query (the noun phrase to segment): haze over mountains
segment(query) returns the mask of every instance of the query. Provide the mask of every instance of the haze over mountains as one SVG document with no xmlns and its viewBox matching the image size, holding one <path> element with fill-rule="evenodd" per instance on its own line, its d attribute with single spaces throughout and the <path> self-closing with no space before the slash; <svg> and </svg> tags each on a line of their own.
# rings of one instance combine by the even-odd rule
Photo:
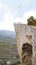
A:
<svg viewBox="0 0 36 65">
<path fill-rule="evenodd" d="M 16 37 L 16 35 L 14 31 L 4 30 L 0 30 L 0 38 L 10 38 L 15 39 Z"/>
</svg>

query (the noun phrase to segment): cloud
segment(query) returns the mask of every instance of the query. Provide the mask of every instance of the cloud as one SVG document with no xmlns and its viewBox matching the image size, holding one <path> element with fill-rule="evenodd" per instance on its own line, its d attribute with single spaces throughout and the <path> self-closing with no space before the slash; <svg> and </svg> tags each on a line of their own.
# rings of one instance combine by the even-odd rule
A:
<svg viewBox="0 0 36 65">
<path fill-rule="evenodd" d="M 15 19 L 16 23 L 21 22 L 22 23 L 27 24 L 27 20 L 30 16 L 34 16 L 36 19 L 36 10 L 32 10 L 34 9 L 27 11 L 24 13 L 22 18 L 18 18 L 18 17 Z"/>
<path fill-rule="evenodd" d="M 23 16 L 23 17 L 25 21 L 26 23 L 27 21 L 27 20 L 30 16 L 34 16 L 36 19 L 36 10 L 32 10 L 34 9 L 30 10 L 26 12 L 25 13 Z"/>
<path fill-rule="evenodd" d="M 9 8 L 5 5 L 7 4 L 5 4 L 0 1 L 0 10 L 4 8 L 5 10 Z"/>
<path fill-rule="evenodd" d="M 3 12 L 4 14 L 2 20 L 1 22 L 0 20 L 0 31 L 1 29 L 8 30 L 14 30 L 13 24 L 13 20 L 14 16 L 13 15 L 10 11 L 8 7 L 8 5 L 7 7 L 4 3 L 0 2 L 0 8 L 1 12 L 2 12 L 4 8 L 5 12 Z"/>
<path fill-rule="evenodd" d="M 14 31 L 14 24 L 12 24 L 18 22 L 16 23 L 24 21 L 23 20 L 23 18 L 15 17 L 14 18 L 15 15 L 11 13 L 9 9 L 7 9 L 8 7 L 4 4 L 5 5 L 1 7 L 3 8 L 4 6 L 4 10 L 6 6 L 6 11 L 3 16 L 3 19 L 0 23 L 0 29 L 10 30 Z M 2 2 L 1 4 L 3 5 Z"/>
<path fill-rule="evenodd" d="M 0 29 L 2 29 L 14 31 L 14 24 L 12 23 L 20 23 L 18 22 L 25 24 L 27 24 L 27 19 L 31 16 L 32 16 L 36 17 L 36 10 L 32 10 L 25 12 L 25 13 L 22 18 L 17 17 L 15 18 L 13 14 L 10 13 L 10 11 L 8 11 L 4 14 L 3 19 L 3 23 L 0 24 Z"/>
<path fill-rule="evenodd" d="M 3 22 L 3 17 L 5 14 L 5 13 L 9 11 L 8 6 L 5 4 L 1 2 L 0 3 L 0 22 Z"/>
<path fill-rule="evenodd" d="M 14 20 L 13 15 L 9 12 L 11 11 L 8 11 L 4 14 L 2 22 L 0 22 L 0 29 L 9 30 L 14 30 L 13 22 Z"/>
<path fill-rule="evenodd" d="M 36 17 L 36 10 L 32 9 L 32 10 L 27 11 L 23 14 L 23 17 L 21 18 L 20 17 L 14 17 L 15 16 L 15 14 L 13 14 L 10 11 L 8 7 L 9 7 L 2 3 L 1 1 L 1 3 L 0 6 L 2 7 L 0 8 L 1 11 L 4 8 L 7 11 L 4 13 L 4 15 L 3 15 L 3 20 L 2 21 L 0 21 L 0 31 L 1 29 L 4 29 L 4 30 L 11 30 L 11 31 L 14 31 L 14 23 L 17 23 L 20 22 L 26 24 L 27 23 L 27 20 L 30 16 L 33 16 Z M 16 15 L 17 15 L 17 14 Z"/>
<path fill-rule="evenodd" d="M 8 21 L 12 22 L 13 21 L 13 17 L 14 17 L 12 13 L 9 12 L 11 11 L 7 11 L 4 15 L 3 18 L 3 22 L 10 22 Z"/>
<path fill-rule="evenodd" d="M 31 0 L 24 0 L 24 3 L 28 4 L 28 2 L 29 4 Z"/>
<path fill-rule="evenodd" d="M 22 23 L 26 24 L 26 22 L 24 22 L 25 20 L 23 17 L 21 18 L 16 17 L 15 22 L 16 23 Z"/>
</svg>

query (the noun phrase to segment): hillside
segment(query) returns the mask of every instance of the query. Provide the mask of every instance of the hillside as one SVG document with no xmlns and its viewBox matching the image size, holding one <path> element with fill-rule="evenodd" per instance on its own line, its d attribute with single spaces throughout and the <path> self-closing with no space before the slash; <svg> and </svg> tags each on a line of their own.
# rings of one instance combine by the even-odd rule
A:
<svg viewBox="0 0 36 65">
<path fill-rule="evenodd" d="M 16 65 L 20 63 L 18 55 L 17 44 L 16 39 L 16 35 L 14 31 L 1 30 L 0 31 L 0 65 L 9 65 L 7 63 L 9 60 L 10 64 L 11 65 Z"/>
<path fill-rule="evenodd" d="M 7 38 L 11 38 L 15 39 L 16 37 L 16 35 L 14 31 L 4 30 L 0 30 L 0 37 L 4 38 L 2 37 Z"/>
</svg>

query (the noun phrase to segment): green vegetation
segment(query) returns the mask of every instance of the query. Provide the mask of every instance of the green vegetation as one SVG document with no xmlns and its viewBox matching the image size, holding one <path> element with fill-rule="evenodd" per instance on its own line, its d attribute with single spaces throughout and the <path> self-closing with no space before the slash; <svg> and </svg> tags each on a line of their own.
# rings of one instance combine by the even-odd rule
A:
<svg viewBox="0 0 36 65">
<path fill-rule="evenodd" d="M 19 65 L 20 63 L 19 57 L 15 56 L 17 57 L 13 57 L 11 61 L 7 59 L 9 58 L 8 57 L 6 58 L 1 58 L 0 63 L 0 65 Z"/>
<path fill-rule="evenodd" d="M 27 19 L 28 25 L 36 26 L 36 20 L 33 16 L 29 16 L 31 17 Z"/>
<path fill-rule="evenodd" d="M 0 40 L 2 40 L 0 43 L 0 65 L 20 65 L 20 62 L 19 57 L 17 51 L 18 53 L 17 49 L 17 45 L 15 44 L 16 42 L 16 40 L 8 39 L 7 38 L 8 42 L 2 42 L 7 40 L 3 38 L 0 38 Z M 11 42 L 12 42 L 12 43 L 11 44 Z"/>
<path fill-rule="evenodd" d="M 0 42 L 0 47 L 5 47 L 12 48 L 16 48 L 16 44 L 12 44 L 7 42 Z"/>
</svg>

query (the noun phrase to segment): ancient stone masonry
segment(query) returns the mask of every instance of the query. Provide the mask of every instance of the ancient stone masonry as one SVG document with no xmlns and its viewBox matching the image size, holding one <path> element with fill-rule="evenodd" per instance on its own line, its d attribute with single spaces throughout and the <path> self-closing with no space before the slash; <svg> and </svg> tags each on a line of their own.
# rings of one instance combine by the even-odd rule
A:
<svg viewBox="0 0 36 65">
<path fill-rule="evenodd" d="M 36 65 L 36 26 L 32 26 L 25 24 L 14 24 L 16 33 L 16 38 L 17 42 L 18 52 L 20 59 L 21 64 L 24 65 Z"/>
</svg>

